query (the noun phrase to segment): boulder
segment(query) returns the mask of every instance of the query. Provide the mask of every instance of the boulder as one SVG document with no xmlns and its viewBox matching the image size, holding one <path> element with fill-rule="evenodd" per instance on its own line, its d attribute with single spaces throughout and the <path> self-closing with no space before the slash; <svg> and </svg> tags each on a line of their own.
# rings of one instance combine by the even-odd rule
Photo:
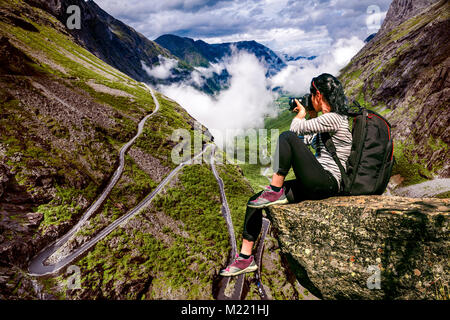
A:
<svg viewBox="0 0 450 320">
<path fill-rule="evenodd" d="M 294 264 L 299 282 L 316 295 L 324 299 L 449 299 L 448 286 L 449 264 L 449 235 L 448 231 L 450 206 L 450 199 L 388 197 L 384 196 L 360 196 L 358 197 L 335 197 L 318 201 L 306 201 L 296 204 L 270 207 L 268 214 L 274 225 L 282 250 Z"/>
</svg>

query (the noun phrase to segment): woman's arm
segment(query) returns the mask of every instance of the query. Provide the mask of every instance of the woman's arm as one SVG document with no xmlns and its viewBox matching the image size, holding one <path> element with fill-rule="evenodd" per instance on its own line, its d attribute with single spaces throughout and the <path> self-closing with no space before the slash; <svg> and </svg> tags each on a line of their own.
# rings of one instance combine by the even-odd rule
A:
<svg viewBox="0 0 450 320">
<path fill-rule="evenodd" d="M 339 128 L 340 124 L 342 120 L 338 114 L 334 112 L 330 112 L 313 119 L 307 120 L 303 118 L 295 117 L 291 124 L 290 130 L 298 134 L 303 135 L 309 135 L 317 133 L 328 132 L 336 132 Z"/>
<path fill-rule="evenodd" d="M 307 145 L 311 145 L 311 144 L 313 140 L 315 135 L 311 134 L 299 134 L 299 137 L 303 138 L 303 142 Z M 295 128 L 293 125 L 294 122 L 291 123 L 290 131 L 291 131 L 298 134 Z"/>
</svg>

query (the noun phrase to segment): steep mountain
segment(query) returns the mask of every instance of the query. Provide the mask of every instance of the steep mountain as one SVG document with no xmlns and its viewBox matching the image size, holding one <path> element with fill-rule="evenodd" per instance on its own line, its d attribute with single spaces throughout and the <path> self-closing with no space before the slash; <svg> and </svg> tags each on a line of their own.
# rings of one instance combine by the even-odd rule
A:
<svg viewBox="0 0 450 320">
<path fill-rule="evenodd" d="M 71 14 L 67 14 L 67 8 L 74 5 L 80 7 L 81 19 L 81 29 L 65 30 L 72 35 L 78 43 L 99 58 L 114 67 L 136 80 L 151 83 L 162 82 L 148 74 L 143 67 L 143 63 L 149 68 L 159 65 L 160 61 L 159 56 L 176 59 L 170 52 L 110 15 L 103 10 L 93 0 L 54 0 L 50 1 L 44 0 L 26 0 L 29 4 L 45 10 L 57 18 L 61 23 L 66 24 Z M 174 76 L 173 81 L 178 81 L 185 78 L 193 68 L 179 61 L 179 67 L 173 70 Z"/>
<path fill-rule="evenodd" d="M 168 50 L 176 56 L 194 66 L 200 66 L 207 67 L 210 62 L 213 63 L 218 61 L 227 55 L 231 55 L 233 48 L 240 50 L 244 50 L 254 54 L 259 59 L 265 62 L 268 68 L 268 74 L 271 75 L 276 73 L 286 66 L 284 62 L 270 49 L 255 41 L 244 41 L 229 43 L 209 44 L 201 40 L 194 41 L 193 39 L 168 34 L 159 37 L 154 41 Z"/>
<path fill-rule="evenodd" d="M 210 61 L 214 61 L 220 54 L 214 47 L 211 47 L 206 43 L 200 40 L 196 41 L 192 39 L 184 37 L 180 37 L 175 35 L 163 35 L 154 40 L 155 42 L 179 58 L 194 66 L 208 67 Z M 213 50 L 212 53 L 208 50 Z"/>
<path fill-rule="evenodd" d="M 358 100 L 361 104 L 384 113 L 393 126 L 392 134 L 395 140 L 395 154 L 398 162 L 394 169 L 394 175 L 399 174 L 405 179 L 404 184 L 411 184 L 435 177 L 450 177 L 449 149 L 450 135 L 450 116 L 448 112 L 450 101 L 450 80 L 449 76 L 450 58 L 450 2 L 434 0 L 393 0 L 381 29 L 377 34 L 351 61 L 341 72 L 340 78 L 350 99 Z"/>
<path fill-rule="evenodd" d="M 171 139 L 175 129 L 184 129 L 194 138 L 195 120 L 173 101 L 158 93 L 152 94 L 147 87 L 106 63 L 78 44 L 78 40 L 57 17 L 38 7 L 21 0 L 0 0 L 0 299 L 213 299 L 221 288 L 218 273 L 226 264 L 230 254 L 228 227 L 222 214 L 221 190 L 208 159 L 197 164 L 189 164 L 179 168 L 172 160 L 172 152 L 177 143 Z M 82 225 L 47 262 L 54 263 L 84 247 L 115 222 L 123 222 L 70 263 L 79 273 L 80 287 L 70 286 L 72 277 L 67 265 L 58 273 L 42 277 L 30 275 L 29 267 L 37 253 L 72 229 L 80 220 Z M 303 293 L 290 272 L 275 240 L 270 236 L 266 244 L 262 281 L 268 294 L 275 299 L 290 299 L 302 297 Z M 241 234 L 246 202 L 253 191 L 245 180 L 239 167 L 228 164 L 216 164 L 217 172 L 222 180 L 236 235 Z M 158 190 L 151 203 L 127 220 L 122 221 L 141 201 Z M 246 293 L 249 299 L 258 299 L 258 288 L 248 279 L 250 286 Z M 115 174 L 122 166 L 123 172 L 105 198 L 106 186 L 117 178 Z M 81 219 L 98 200 L 101 204 L 86 221 Z M 121 163 L 121 151 L 129 142 L 130 146 Z M 138 132 L 138 123 L 143 123 L 141 134 L 132 139 Z M 54 5 L 62 2 L 55 0 L 47 3 Z M 166 177 L 171 179 L 160 188 Z M 206 136 L 205 127 L 199 126 Z M 203 146 L 209 140 L 205 136 Z"/>
</svg>

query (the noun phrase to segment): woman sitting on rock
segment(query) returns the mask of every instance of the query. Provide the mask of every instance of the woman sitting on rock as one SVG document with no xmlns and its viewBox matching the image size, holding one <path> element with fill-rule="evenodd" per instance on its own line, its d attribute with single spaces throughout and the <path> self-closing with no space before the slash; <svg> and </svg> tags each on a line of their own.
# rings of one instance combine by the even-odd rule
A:
<svg viewBox="0 0 450 320">
<path fill-rule="evenodd" d="M 318 200 L 336 195 L 340 189 L 341 179 L 341 173 L 336 163 L 325 147 L 319 134 L 329 132 L 334 143 L 341 163 L 345 164 L 350 154 L 352 142 L 352 135 L 349 129 L 348 117 L 346 116 L 347 102 L 342 85 L 339 80 L 329 74 L 322 74 L 312 80 L 310 89 L 314 111 L 309 111 L 310 119 L 305 119 L 307 111 L 296 98 L 295 102 L 297 106 L 293 111 L 299 113 L 293 120 L 289 131 L 284 132 L 279 136 L 274 164 L 274 173 L 270 186 L 250 198 L 247 207 L 244 225 L 242 249 L 234 262 L 220 273 L 223 276 L 233 276 L 248 272 L 256 271 L 258 267 L 255 262 L 252 253 L 253 246 L 261 230 L 262 224 L 262 209 L 277 204 L 297 203 L 304 200 Z M 292 166 L 296 179 L 285 182 L 285 178 Z M 315 156 L 306 145 L 311 145 L 316 151 Z M 323 112 L 321 116 L 317 116 L 319 112 Z"/>
</svg>

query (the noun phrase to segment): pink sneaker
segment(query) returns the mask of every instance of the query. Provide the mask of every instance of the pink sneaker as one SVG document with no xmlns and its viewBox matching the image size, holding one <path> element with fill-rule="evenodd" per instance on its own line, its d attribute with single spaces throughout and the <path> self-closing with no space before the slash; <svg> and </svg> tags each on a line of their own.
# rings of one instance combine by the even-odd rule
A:
<svg viewBox="0 0 450 320">
<path fill-rule="evenodd" d="M 243 273 L 253 272 L 257 270 L 258 268 L 254 260 L 254 256 L 253 255 L 246 259 L 243 258 L 238 255 L 236 255 L 235 262 L 230 265 L 226 268 L 220 271 L 220 275 L 223 276 L 234 276 L 239 275 Z"/>
<path fill-rule="evenodd" d="M 284 188 L 283 188 L 278 192 L 273 191 L 270 186 L 269 184 L 261 194 L 259 197 L 254 200 L 248 202 L 247 206 L 251 208 L 264 208 L 269 206 L 276 205 L 287 204 L 288 200 L 285 194 Z"/>
</svg>

